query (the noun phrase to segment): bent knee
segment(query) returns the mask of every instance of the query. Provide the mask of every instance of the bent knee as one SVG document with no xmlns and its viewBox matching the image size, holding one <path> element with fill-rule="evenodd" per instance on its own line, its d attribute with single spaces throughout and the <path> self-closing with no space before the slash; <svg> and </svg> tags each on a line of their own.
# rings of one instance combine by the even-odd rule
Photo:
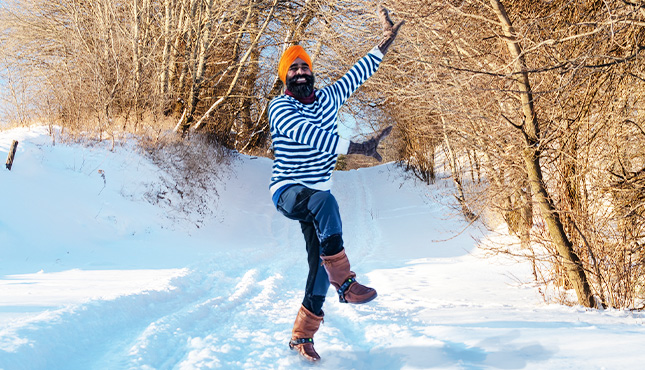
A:
<svg viewBox="0 0 645 370">
<path fill-rule="evenodd" d="M 339 208 L 336 200 L 334 196 L 330 192 L 326 191 L 320 191 L 311 196 L 309 203 L 311 209 L 312 208 L 331 210 L 336 210 Z"/>
</svg>

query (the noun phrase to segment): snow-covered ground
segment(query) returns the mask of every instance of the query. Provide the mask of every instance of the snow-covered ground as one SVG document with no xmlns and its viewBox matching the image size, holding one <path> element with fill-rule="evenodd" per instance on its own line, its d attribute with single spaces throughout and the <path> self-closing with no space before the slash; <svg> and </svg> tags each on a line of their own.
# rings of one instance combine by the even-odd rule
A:
<svg viewBox="0 0 645 370">
<path fill-rule="evenodd" d="M 168 176 L 128 144 L 111 150 L 110 143 L 91 146 L 53 144 L 45 128 L 0 131 L 0 158 L 5 161 L 12 139 L 20 141 L 13 170 L 0 169 L 0 369 L 302 369 L 639 369 L 645 362 L 644 313 L 612 310 L 600 311 L 545 303 L 531 281 L 529 265 L 500 256 L 483 259 L 485 243 L 514 243 L 504 232 L 490 234 L 464 224 L 449 206 L 450 181 L 440 180 L 433 186 L 417 185 L 392 164 L 336 174 L 334 191 L 343 215 L 346 249 L 359 280 L 377 289 L 379 297 L 369 304 L 356 306 L 341 304 L 330 290 L 325 307 L 325 321 L 314 340 L 323 360 L 314 366 L 303 363 L 287 346 L 306 278 L 306 256 L 299 225 L 278 214 L 269 200 L 268 188 L 271 160 L 240 156 L 230 169 L 222 168 L 216 196 L 210 198 L 213 215 L 183 215 L 174 210 L 171 198 L 154 205 L 148 201 L 156 192 L 164 198 L 162 180 Z"/>
</svg>

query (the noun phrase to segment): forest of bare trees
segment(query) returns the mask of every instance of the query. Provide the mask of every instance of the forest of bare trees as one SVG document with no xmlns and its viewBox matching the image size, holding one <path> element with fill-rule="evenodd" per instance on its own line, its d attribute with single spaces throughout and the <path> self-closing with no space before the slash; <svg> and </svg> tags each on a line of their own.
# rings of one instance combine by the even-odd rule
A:
<svg viewBox="0 0 645 370">
<path fill-rule="evenodd" d="M 574 290 L 576 303 L 589 307 L 644 308 L 645 290 L 645 114 L 645 70 L 640 58 L 645 45 L 645 1 L 392 0 L 384 2 L 395 18 L 407 21 L 379 70 L 349 101 L 345 112 L 374 130 L 393 123 L 395 127 L 385 159 L 398 161 L 426 183 L 432 183 L 439 166 L 448 170 L 455 185 L 455 198 L 466 219 L 493 222 L 497 214 L 521 242 L 521 248 L 498 249 L 533 261 L 535 281 L 546 289 Z M 380 39 L 375 1 L 264 0 L 109 0 L 85 1 L 9 0 L 0 11 L 2 80 L 7 87 L 2 97 L 11 108 L 9 119 L 24 123 L 38 118 L 72 132 L 90 132 L 102 139 L 126 132 L 150 135 L 174 131 L 178 137 L 205 133 L 222 145 L 247 153 L 271 155 L 266 111 L 269 100 L 283 91 L 275 69 L 281 52 L 292 43 L 302 44 L 311 54 L 319 87 L 335 80 Z"/>
<path fill-rule="evenodd" d="M 112 135 L 116 132 L 171 129 L 183 135 L 193 132 L 211 133 L 221 144 L 245 151 L 268 147 L 266 108 L 271 98 L 281 93 L 282 84 L 276 73 L 277 60 L 282 51 L 292 44 L 300 43 L 310 48 L 314 59 L 325 49 L 326 65 L 334 68 L 320 68 L 317 75 L 320 82 L 340 75 L 364 49 L 363 44 L 376 43 L 378 34 L 368 35 L 371 40 L 351 41 L 358 47 L 347 50 L 348 41 L 367 35 L 364 25 L 374 23 L 374 5 L 366 1 L 352 2 L 232 0 L 205 1 L 201 0 L 138 0 L 124 2 L 111 0 L 85 1 L 10 0 L 5 3 L 1 13 L 4 76 L 16 94 L 5 97 L 16 109 L 12 119 L 22 121 L 33 115 L 43 115 L 70 130 L 91 130 L 101 135 Z M 336 63 L 345 54 L 349 56 L 341 64 Z"/>
</svg>

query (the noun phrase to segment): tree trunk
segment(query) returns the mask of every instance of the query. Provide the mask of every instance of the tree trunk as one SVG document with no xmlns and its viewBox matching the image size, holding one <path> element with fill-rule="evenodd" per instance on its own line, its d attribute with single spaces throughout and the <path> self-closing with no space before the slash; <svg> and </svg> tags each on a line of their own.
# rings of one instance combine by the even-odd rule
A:
<svg viewBox="0 0 645 370">
<path fill-rule="evenodd" d="M 185 34 L 187 33 L 186 26 L 189 22 L 187 14 L 187 9 L 191 5 L 185 0 L 177 0 L 175 6 L 173 13 L 174 22 L 173 23 L 172 29 L 174 40 L 173 40 L 170 52 L 170 59 L 168 65 L 169 69 L 168 84 L 168 92 L 171 94 L 175 94 L 175 97 L 180 97 L 180 90 L 175 91 L 170 87 L 177 84 L 177 75 L 180 68 L 178 62 L 180 47 L 182 42 L 185 38 Z"/>
<path fill-rule="evenodd" d="M 461 178 L 459 166 L 457 159 L 447 134 L 447 126 L 443 114 L 440 114 L 440 119 L 442 123 L 442 129 L 446 151 L 447 151 L 448 161 L 452 173 L 452 177 L 456 187 L 457 191 L 455 198 L 460 205 L 463 214 L 469 222 L 476 220 L 477 216 L 470 210 L 466 201 Z"/>
<path fill-rule="evenodd" d="M 253 131 L 253 122 L 251 106 L 256 99 L 253 96 L 255 90 L 255 86 L 260 70 L 260 49 L 256 47 L 252 51 L 248 67 L 244 77 L 242 92 L 244 96 L 240 101 L 238 119 L 239 117 L 240 127 L 239 131 L 242 132 L 242 140 L 247 143 Z M 249 23 L 253 28 L 249 31 L 250 39 L 255 39 L 259 31 L 260 25 L 259 11 L 254 11 L 252 15 Z M 252 0 L 256 4 L 262 0 Z"/>
<path fill-rule="evenodd" d="M 161 88 L 161 92 L 165 99 L 169 90 L 169 86 L 170 68 L 171 70 L 170 61 L 171 45 L 172 41 L 171 36 L 171 29 L 173 14 L 172 12 L 173 8 L 172 0 L 164 0 L 165 15 L 164 16 L 165 19 L 163 31 L 164 40 L 164 44 L 162 56 L 162 61 Z"/>
<path fill-rule="evenodd" d="M 177 90 L 180 94 L 184 92 L 186 83 L 187 76 L 190 68 L 195 62 L 195 57 L 197 49 L 197 37 L 195 37 L 196 21 L 197 6 L 200 3 L 196 0 L 190 0 L 188 14 L 183 17 L 184 26 L 181 33 L 181 37 L 183 40 L 178 39 L 179 43 L 185 44 L 184 57 L 183 63 L 178 63 L 181 67 L 181 71 L 179 74 Z"/>
<path fill-rule="evenodd" d="M 139 119 L 139 103 L 138 99 L 141 79 L 141 65 L 140 58 L 141 52 L 140 43 L 141 39 L 140 35 L 141 29 L 141 19 L 139 5 L 139 0 L 133 0 L 133 31 L 132 46 L 134 71 L 133 78 L 133 101 L 135 121 L 135 128 Z"/>
<path fill-rule="evenodd" d="M 565 232 L 559 215 L 552 202 L 544 184 L 540 163 L 540 133 L 536 113 L 534 107 L 532 93 L 525 61 L 512 24 L 501 1 L 497 0 L 491 0 L 491 4 L 502 25 L 504 38 L 511 56 L 514 61 L 514 77 L 520 97 L 525 120 L 520 128 L 526 140 L 526 146 L 522 154 L 526 167 L 532 192 L 538 204 L 541 214 L 545 221 L 549 233 L 559 255 L 562 258 L 567 277 L 576 292 L 579 304 L 588 307 L 596 307 L 595 301 L 590 288 L 584 269 L 578 256 L 573 249 L 573 245 Z"/>
<path fill-rule="evenodd" d="M 192 86 L 187 104 L 187 117 L 186 125 L 189 125 L 193 121 L 193 117 L 197 107 L 204 77 L 206 58 L 210 49 L 212 25 L 212 13 L 214 0 L 210 0 L 206 5 L 205 24 L 203 27 L 203 33 L 201 34 L 199 46 L 199 53 L 193 73 L 193 77 Z M 201 24 L 202 18 L 200 15 L 199 23 Z"/>
</svg>

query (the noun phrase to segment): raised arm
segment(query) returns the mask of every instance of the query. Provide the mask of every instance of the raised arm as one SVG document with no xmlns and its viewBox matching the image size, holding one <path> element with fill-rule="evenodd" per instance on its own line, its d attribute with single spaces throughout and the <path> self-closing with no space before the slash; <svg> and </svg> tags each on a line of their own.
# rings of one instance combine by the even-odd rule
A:
<svg viewBox="0 0 645 370">
<path fill-rule="evenodd" d="M 378 9 L 379 18 L 383 32 L 382 38 L 376 46 L 364 57 L 359 60 L 346 74 L 328 88 L 333 90 L 335 96 L 340 99 L 336 102 L 341 105 L 371 76 L 375 73 L 384 56 L 398 34 L 399 28 L 403 25 L 404 20 L 394 24 L 390 18 L 388 10 L 381 5 Z"/>
</svg>

